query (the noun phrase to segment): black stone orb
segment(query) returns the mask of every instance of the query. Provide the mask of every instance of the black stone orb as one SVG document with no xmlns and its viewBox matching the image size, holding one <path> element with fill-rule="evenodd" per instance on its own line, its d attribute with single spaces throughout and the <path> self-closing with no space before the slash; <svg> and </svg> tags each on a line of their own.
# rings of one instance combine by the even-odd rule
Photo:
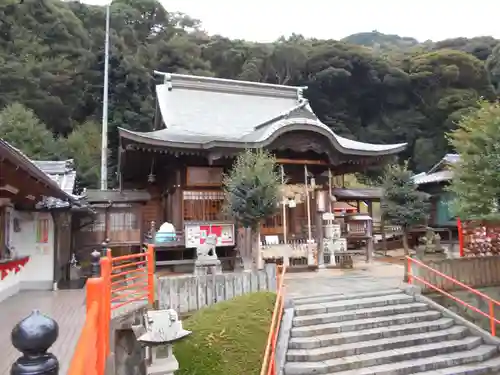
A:
<svg viewBox="0 0 500 375">
<path fill-rule="evenodd" d="M 17 324 L 12 331 L 11 336 L 11 340 L 14 347 L 24 354 L 11 366 L 11 375 L 58 375 L 59 371 L 59 364 L 57 358 L 52 354 L 47 352 L 57 339 L 59 328 L 57 322 L 35 310 L 26 318 Z"/>
<path fill-rule="evenodd" d="M 57 322 L 49 317 L 42 314 L 37 310 L 34 310 L 30 315 L 16 325 L 12 331 L 11 338 L 13 346 L 21 352 L 28 355 L 40 353 L 44 353 L 54 344 L 58 337 L 59 328 Z"/>
</svg>

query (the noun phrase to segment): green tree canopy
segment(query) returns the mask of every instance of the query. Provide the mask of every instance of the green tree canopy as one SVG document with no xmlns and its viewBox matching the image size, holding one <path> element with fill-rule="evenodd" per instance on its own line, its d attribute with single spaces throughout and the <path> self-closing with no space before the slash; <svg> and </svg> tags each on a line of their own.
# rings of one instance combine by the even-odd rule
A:
<svg viewBox="0 0 500 375">
<path fill-rule="evenodd" d="M 36 116 L 32 110 L 18 103 L 14 103 L 6 107 L 0 111 L 0 137 L 26 154 L 29 158 L 37 160 L 55 160 L 59 152 L 57 143 L 52 133 L 46 127 Z"/>
<path fill-rule="evenodd" d="M 449 140 L 460 156 L 459 162 L 453 165 L 454 177 L 449 187 L 450 191 L 454 193 L 456 197 L 454 207 L 456 215 L 463 219 L 469 219 L 494 217 L 498 216 L 495 207 L 500 196 L 500 108 L 498 103 L 490 103 L 482 101 L 478 110 L 464 117 L 458 124 L 458 128 L 449 134 Z"/>
<path fill-rule="evenodd" d="M 238 155 L 232 169 L 224 179 L 224 188 L 226 196 L 226 210 L 233 217 L 244 227 L 255 229 L 259 228 L 260 223 L 266 218 L 275 214 L 279 210 L 281 177 L 277 170 L 274 157 L 262 150 L 248 150 Z"/>
<path fill-rule="evenodd" d="M 76 169 L 78 178 L 77 185 L 77 189 L 82 187 L 97 188 L 99 185 L 101 148 L 101 134 L 100 127 L 94 122 L 88 122 L 78 125 L 67 138 L 61 140 L 62 151 L 66 158 L 71 158 L 75 159 Z"/>
<path fill-rule="evenodd" d="M 412 173 L 408 170 L 406 166 L 396 165 L 392 165 L 387 168 L 383 181 L 384 194 L 381 201 L 381 206 L 384 219 L 396 225 L 401 225 L 406 232 L 413 226 L 425 223 L 428 216 L 428 204 L 426 194 L 419 191 L 412 178 Z"/>
</svg>

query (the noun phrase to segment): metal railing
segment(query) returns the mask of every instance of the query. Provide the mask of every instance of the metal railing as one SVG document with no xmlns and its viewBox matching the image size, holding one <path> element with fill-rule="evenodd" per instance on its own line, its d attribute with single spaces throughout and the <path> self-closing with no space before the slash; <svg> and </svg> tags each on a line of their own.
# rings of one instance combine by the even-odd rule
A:
<svg viewBox="0 0 500 375">
<path fill-rule="evenodd" d="M 275 358 L 276 356 L 276 347 L 282 319 L 284 308 L 284 279 L 286 270 L 286 266 L 278 266 L 277 273 L 277 294 L 270 327 L 267 343 L 265 350 L 263 361 L 260 373 L 260 375 L 276 375 L 277 373 Z"/>
<path fill-rule="evenodd" d="M 500 320 L 495 318 L 495 307 L 500 307 L 500 302 L 495 300 L 487 295 L 433 268 L 418 260 L 407 256 L 408 268 L 408 283 L 413 285 L 417 281 L 438 292 L 450 298 L 461 305 L 466 307 L 487 318 L 488 318 L 490 325 L 490 331 L 493 336 L 496 336 L 496 324 L 500 324 Z M 488 312 L 485 312 L 475 306 L 472 305 L 449 293 L 419 276 L 415 275 L 412 271 L 412 264 L 416 267 L 420 267 L 433 274 L 443 278 L 452 283 L 484 299 L 488 305 Z"/>
<path fill-rule="evenodd" d="M 100 275 L 96 274 L 87 280 L 86 287 L 87 297 L 86 301 L 87 309 L 85 322 L 69 368 L 68 375 L 105 375 L 106 360 L 110 352 L 109 348 L 111 312 L 129 304 L 140 301 L 146 301 L 152 306 L 155 300 L 154 285 L 154 245 L 148 245 L 146 252 L 121 256 L 113 257 L 110 248 L 100 260 Z"/>
</svg>

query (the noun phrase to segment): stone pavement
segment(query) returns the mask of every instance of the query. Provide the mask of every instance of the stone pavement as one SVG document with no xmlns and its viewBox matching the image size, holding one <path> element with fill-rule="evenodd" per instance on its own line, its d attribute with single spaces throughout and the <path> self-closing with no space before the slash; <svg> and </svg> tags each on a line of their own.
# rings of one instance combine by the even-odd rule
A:
<svg viewBox="0 0 500 375">
<path fill-rule="evenodd" d="M 316 272 L 286 273 L 285 280 L 286 295 L 291 298 L 306 297 L 319 295 L 336 294 L 340 295 L 373 291 L 396 288 L 403 286 L 404 266 L 397 264 L 386 263 L 375 261 L 371 264 L 367 264 L 363 261 L 359 262 L 355 262 L 353 269 L 321 269 Z"/>
</svg>

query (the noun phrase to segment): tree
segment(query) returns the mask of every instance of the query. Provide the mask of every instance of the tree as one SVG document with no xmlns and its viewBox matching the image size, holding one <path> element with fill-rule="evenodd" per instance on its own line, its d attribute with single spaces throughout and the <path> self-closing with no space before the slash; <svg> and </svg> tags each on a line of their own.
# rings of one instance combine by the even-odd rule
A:
<svg viewBox="0 0 500 375">
<path fill-rule="evenodd" d="M 62 147 L 62 151 L 66 158 L 70 158 L 74 159 L 78 178 L 77 183 L 77 190 L 84 187 L 93 188 L 99 187 L 100 166 L 101 144 L 101 134 L 99 126 L 95 122 L 88 121 L 88 122 L 78 125 L 66 139 L 61 140 Z"/>
<path fill-rule="evenodd" d="M 415 225 L 424 223 L 428 216 L 428 204 L 426 194 L 418 191 L 412 179 L 412 172 L 408 170 L 406 165 L 392 165 L 386 169 L 383 186 L 384 192 L 381 202 L 382 215 L 385 220 L 395 225 L 401 225 L 403 232 L 403 244 L 405 256 L 409 256 L 409 249 L 408 240 L 409 230 Z M 405 262 L 405 281 L 407 281 L 408 273 L 407 262 Z"/>
<path fill-rule="evenodd" d="M 259 246 L 258 246 L 260 234 L 259 230 L 261 222 L 265 219 L 275 214 L 279 210 L 281 177 L 277 170 L 274 157 L 265 151 L 259 149 L 254 151 L 248 150 L 238 155 L 230 173 L 224 177 L 224 188 L 226 199 L 225 211 L 243 227 L 251 230 L 253 238 L 251 249 L 254 266 L 259 266 L 260 261 Z M 244 262 L 249 261 L 248 253 L 242 255 Z"/>
<path fill-rule="evenodd" d="M 46 127 L 36 116 L 32 110 L 18 103 L 14 103 L 4 108 L 0 113 L 0 137 L 26 154 L 29 158 L 37 160 L 55 160 L 58 154 L 57 143 L 53 135 Z"/>
<path fill-rule="evenodd" d="M 449 141 L 460 156 L 459 162 L 453 166 L 454 177 L 448 189 L 455 195 L 454 210 L 457 216 L 464 219 L 482 219 L 495 218 L 499 215 L 496 208 L 500 194 L 500 131 L 500 107 L 499 103 L 492 104 L 482 101 L 478 110 L 464 117 L 459 123 L 457 129 L 449 134 Z"/>
</svg>

